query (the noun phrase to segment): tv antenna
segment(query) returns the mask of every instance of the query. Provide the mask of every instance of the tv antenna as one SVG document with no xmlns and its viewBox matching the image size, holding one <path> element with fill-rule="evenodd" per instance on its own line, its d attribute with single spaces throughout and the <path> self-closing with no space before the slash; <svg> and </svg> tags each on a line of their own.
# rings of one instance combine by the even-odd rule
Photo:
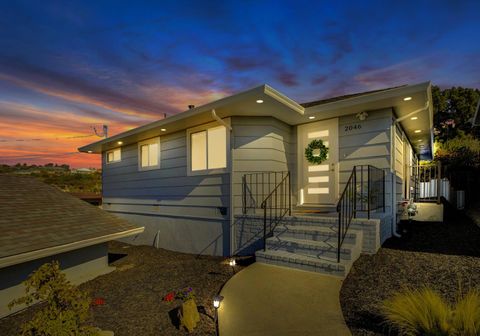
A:
<svg viewBox="0 0 480 336">
<path fill-rule="evenodd" d="M 102 125 L 102 130 L 100 133 L 95 126 L 92 126 L 92 128 L 96 136 L 106 138 L 108 137 L 108 125 L 104 125 L 106 124 Z"/>
</svg>

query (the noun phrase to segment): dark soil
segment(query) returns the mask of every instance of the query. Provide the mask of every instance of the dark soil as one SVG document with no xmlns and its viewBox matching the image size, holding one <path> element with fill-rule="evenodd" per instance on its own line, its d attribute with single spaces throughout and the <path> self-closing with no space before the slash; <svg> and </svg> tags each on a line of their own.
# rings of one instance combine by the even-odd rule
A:
<svg viewBox="0 0 480 336">
<path fill-rule="evenodd" d="M 376 255 L 362 255 L 354 264 L 352 269 L 343 284 L 340 300 L 345 319 L 353 335 L 396 335 L 384 322 L 379 311 L 379 304 L 400 289 L 406 286 L 414 287 L 429 286 L 438 292 L 452 303 L 458 294 L 461 286 L 463 291 L 480 285 L 480 228 L 473 223 L 469 218 L 460 213 L 452 212 L 444 223 L 428 223 L 414 222 L 404 224 L 402 228 L 402 238 L 392 238 L 388 240 Z"/>
<path fill-rule="evenodd" d="M 186 330 L 177 328 L 177 309 L 181 304 L 181 300 L 170 303 L 162 301 L 164 295 L 173 290 L 180 290 L 187 287 L 192 287 L 196 295 L 196 303 L 199 308 L 201 320 L 194 331 L 190 335 L 215 335 L 214 310 L 212 306 L 212 297 L 216 295 L 227 280 L 234 274 L 224 257 L 199 256 L 174 252 L 146 246 L 134 246 L 117 242 L 111 242 L 109 248 L 111 265 L 116 267 L 115 271 L 81 285 L 81 289 L 89 291 L 92 298 L 104 298 L 106 304 L 92 307 L 92 316 L 89 324 L 105 330 L 113 330 L 116 336 L 155 335 L 187 335 Z M 0 336 L 18 335 L 19 326 L 24 321 L 32 317 L 36 307 L 34 307 L 15 315 L 0 319 Z M 244 266 L 236 266 L 237 272 Z"/>
</svg>

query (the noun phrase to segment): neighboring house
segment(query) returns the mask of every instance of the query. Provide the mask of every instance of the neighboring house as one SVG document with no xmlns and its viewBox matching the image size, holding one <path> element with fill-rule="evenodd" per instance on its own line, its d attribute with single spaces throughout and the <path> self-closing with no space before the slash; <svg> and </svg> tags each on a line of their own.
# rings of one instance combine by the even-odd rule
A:
<svg viewBox="0 0 480 336">
<path fill-rule="evenodd" d="M 107 242 L 121 238 L 142 233 L 144 227 L 139 227 L 93 206 L 52 186 L 43 183 L 32 177 L 28 177 L 0 174 L 0 250 L 0 318 L 23 308 L 18 306 L 12 311 L 8 310 L 7 305 L 10 301 L 24 294 L 25 287 L 21 284 L 32 272 L 45 263 L 58 260 L 68 279 L 77 284 L 114 270 L 108 264 Z"/>
<path fill-rule="evenodd" d="M 90 174 L 96 171 L 95 169 L 87 168 L 80 168 L 72 170 L 73 173 L 88 174 Z"/>
<path fill-rule="evenodd" d="M 351 225 L 368 227 L 361 241 L 365 245 L 364 252 L 374 252 L 395 228 L 400 201 L 410 196 L 411 184 L 409 165 L 432 158 L 433 136 L 433 115 L 430 83 L 421 83 L 300 104 L 266 85 L 236 94 L 82 147 L 79 151 L 102 154 L 103 208 L 124 218 L 145 226 L 145 233 L 135 238 L 134 243 L 152 245 L 178 251 L 201 254 L 228 255 L 251 253 L 263 247 L 263 218 L 262 201 L 277 186 L 276 193 L 282 194 L 281 207 L 285 208 L 288 198 L 296 216 L 314 218 L 317 213 L 324 212 L 338 222 L 337 205 L 355 166 L 371 164 L 370 175 L 367 167 L 357 168 L 357 189 L 362 185 L 363 209 L 371 211 L 356 215 L 375 218 Z M 329 149 L 328 160 L 317 165 L 309 163 L 304 156 L 305 149 L 313 139 L 322 139 Z M 267 209 L 277 208 L 270 199 Z M 342 220 L 350 215 L 345 207 Z M 280 224 L 283 213 L 274 221 Z M 296 220 L 286 216 L 283 220 Z"/>
</svg>

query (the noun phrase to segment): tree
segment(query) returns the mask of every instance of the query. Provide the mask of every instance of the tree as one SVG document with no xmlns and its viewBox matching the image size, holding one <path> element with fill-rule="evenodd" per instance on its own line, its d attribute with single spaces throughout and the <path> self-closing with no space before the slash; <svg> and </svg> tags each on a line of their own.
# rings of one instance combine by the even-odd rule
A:
<svg viewBox="0 0 480 336">
<path fill-rule="evenodd" d="M 442 90 L 437 86 L 432 86 L 432 92 L 434 115 L 435 136 L 437 140 L 442 142 L 456 137 L 462 130 L 466 135 L 471 134 L 475 137 L 480 137 L 480 131 L 478 128 L 472 128 L 472 121 L 478 101 L 480 98 L 480 90 L 471 88 L 455 87 Z"/>
</svg>

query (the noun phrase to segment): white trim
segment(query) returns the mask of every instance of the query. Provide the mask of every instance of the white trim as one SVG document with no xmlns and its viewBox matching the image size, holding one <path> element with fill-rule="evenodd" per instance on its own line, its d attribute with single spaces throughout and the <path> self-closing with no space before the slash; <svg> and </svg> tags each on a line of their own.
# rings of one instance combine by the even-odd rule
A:
<svg viewBox="0 0 480 336">
<path fill-rule="evenodd" d="M 229 131 L 226 135 L 226 146 L 225 150 L 226 154 L 226 167 L 222 168 L 212 169 L 199 170 L 193 171 L 191 169 L 191 135 L 199 132 L 208 130 L 210 128 L 218 127 L 218 121 L 213 122 L 187 129 L 186 135 L 187 149 L 187 176 L 209 175 L 230 173 L 231 159 L 230 140 Z M 226 125 L 230 126 L 231 122 L 230 118 L 221 119 Z M 229 128 L 225 127 L 227 132 Z M 208 160 L 208 152 L 207 154 L 207 162 Z M 207 147 L 208 145 L 208 138 L 207 140 Z"/>
<path fill-rule="evenodd" d="M 137 143 L 138 163 L 138 170 L 141 171 L 145 171 L 157 169 L 160 169 L 161 155 L 160 141 L 160 137 L 156 137 L 144 140 Z M 148 166 L 142 166 L 142 158 L 141 147 L 145 145 L 150 145 L 152 144 L 157 144 L 158 146 L 158 151 L 157 155 L 158 155 L 157 163 L 156 165 Z"/>
<path fill-rule="evenodd" d="M 91 238 L 80 241 L 70 243 L 46 248 L 0 258 L 0 268 L 18 264 L 25 262 L 42 258 L 66 252 L 85 247 L 94 245 L 105 242 L 122 238 L 144 232 L 144 227 L 139 227 L 137 228 L 128 230 L 103 236 Z"/>
</svg>

